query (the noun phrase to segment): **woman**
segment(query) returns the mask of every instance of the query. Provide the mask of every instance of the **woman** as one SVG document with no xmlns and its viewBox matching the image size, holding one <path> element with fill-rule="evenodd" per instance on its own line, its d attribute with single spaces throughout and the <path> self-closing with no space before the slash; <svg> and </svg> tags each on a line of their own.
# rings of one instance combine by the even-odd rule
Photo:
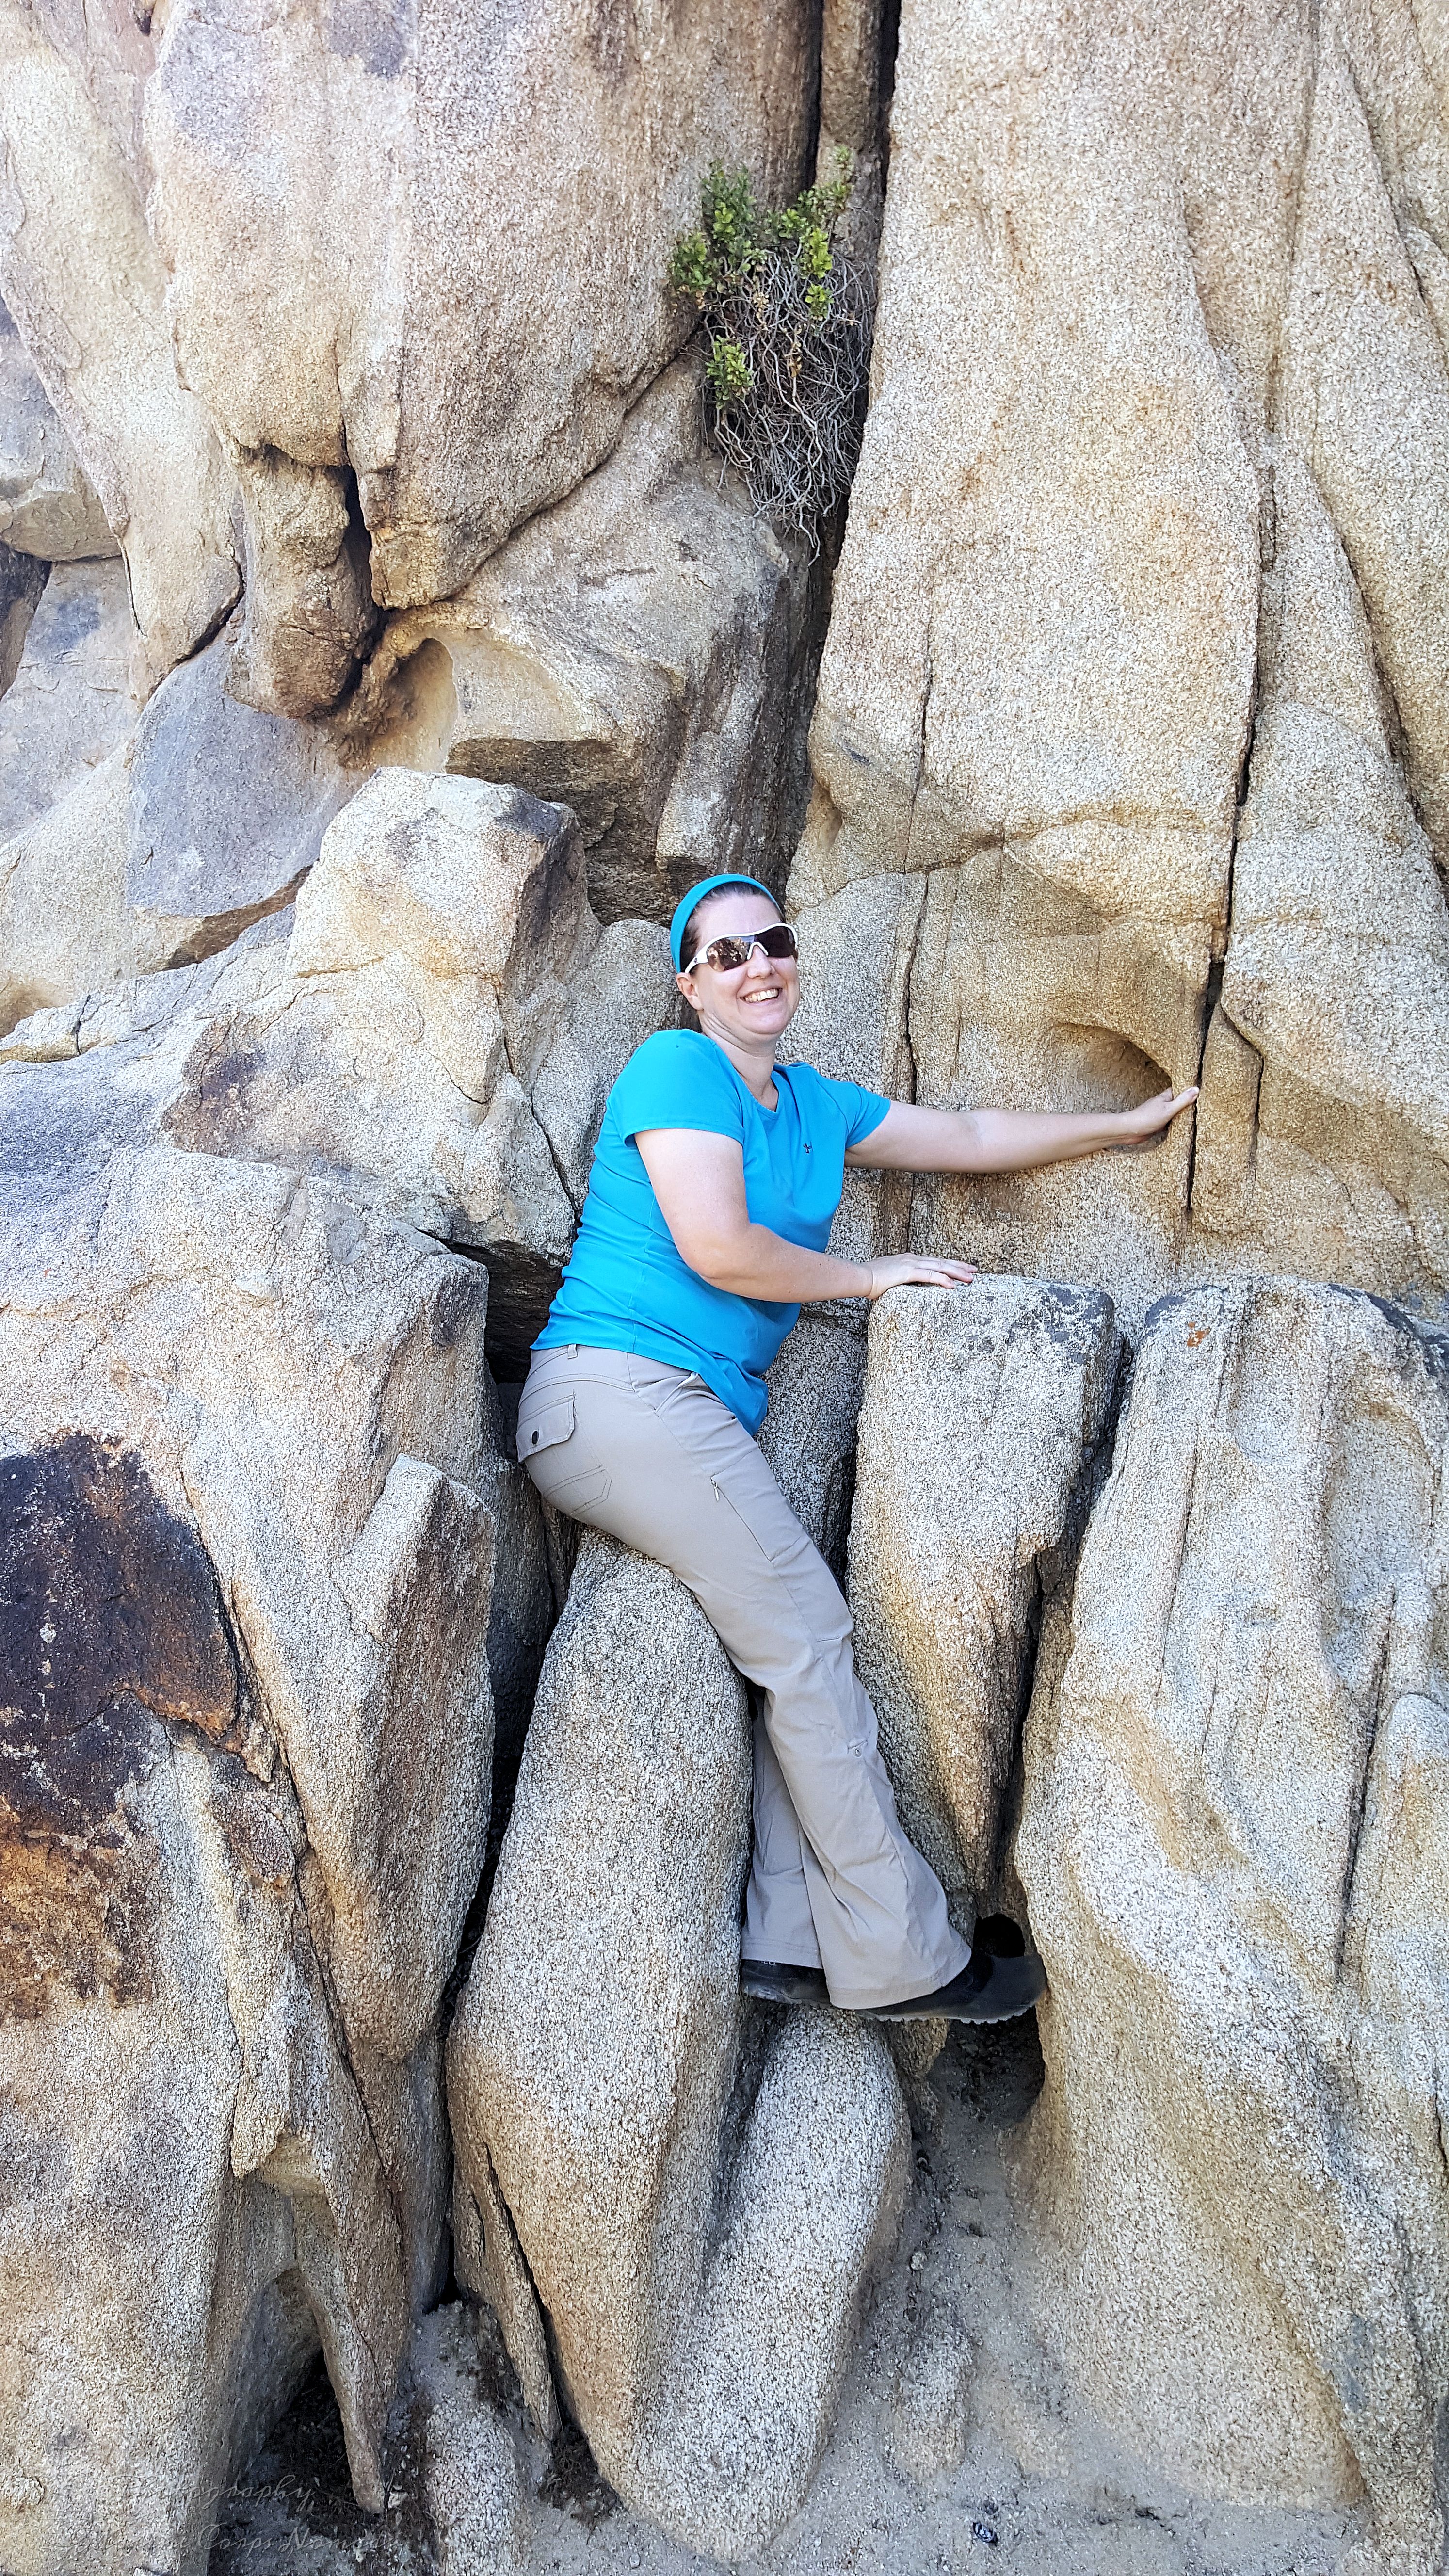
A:
<svg viewBox="0 0 1449 2576">
<path fill-rule="evenodd" d="M 950 1922 L 941 1884 L 903 1832 L 877 1749 L 876 1720 L 853 1667 L 850 1612 L 825 1563 L 789 1510 L 753 1438 L 766 1411 L 764 1375 L 803 1302 L 878 1296 L 900 1285 L 968 1286 L 968 1264 L 907 1254 L 854 1265 L 825 1251 L 847 1166 L 981 1174 L 1027 1169 L 1152 1137 L 1197 1096 L 1165 1093 L 1129 1112 L 1079 1115 L 953 1112 L 909 1106 L 775 1058 L 800 997 L 794 934 L 756 880 L 718 875 L 692 888 L 670 927 L 675 976 L 700 1030 L 657 1033 L 636 1051 L 609 1095 L 574 1252 L 535 1352 L 518 1415 L 517 1452 L 546 1501 L 670 1567 L 700 1602 L 736 1666 L 764 1695 L 755 1737 L 754 1845 L 741 1950 L 745 1991 L 892 2018 L 1006 2019 L 1031 2009 L 1045 1986 L 1038 1960 L 977 1955 Z"/>
</svg>

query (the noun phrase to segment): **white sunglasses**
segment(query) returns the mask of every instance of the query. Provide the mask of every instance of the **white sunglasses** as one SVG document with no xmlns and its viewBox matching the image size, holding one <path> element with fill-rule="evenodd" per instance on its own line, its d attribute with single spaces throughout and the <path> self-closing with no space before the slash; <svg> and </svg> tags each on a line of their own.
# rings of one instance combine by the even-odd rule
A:
<svg viewBox="0 0 1449 2576">
<path fill-rule="evenodd" d="M 737 971 L 748 964 L 751 955 L 757 947 L 768 959 L 779 960 L 798 957 L 798 945 L 794 929 L 785 923 L 769 926 L 760 933 L 733 936 L 725 935 L 713 940 L 680 970 L 692 974 L 701 963 L 709 965 L 713 971 L 724 973 Z"/>
</svg>

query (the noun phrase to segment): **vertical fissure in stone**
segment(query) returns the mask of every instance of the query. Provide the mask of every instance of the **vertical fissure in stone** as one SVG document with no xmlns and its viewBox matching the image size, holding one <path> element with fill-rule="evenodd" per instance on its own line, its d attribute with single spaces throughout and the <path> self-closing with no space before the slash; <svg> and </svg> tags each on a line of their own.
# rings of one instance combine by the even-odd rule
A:
<svg viewBox="0 0 1449 2576">
<path fill-rule="evenodd" d="M 883 191 L 888 175 L 891 139 L 891 117 L 900 32 L 901 0 L 882 0 L 878 57 L 879 142 Z"/>
<path fill-rule="evenodd" d="M 1008 1882 L 1024 1795 L 1026 1727 L 1035 1691 L 1048 1612 L 1068 1606 L 1086 1533 L 1113 1464 L 1117 1433 L 1129 1393 L 1133 1360 L 1131 1347 L 1124 1337 L 1117 1342 L 1098 1435 L 1084 1456 L 1070 1499 L 1060 1542 L 1033 1561 L 1032 1592 L 1021 1634 L 1011 1766 L 1001 1799 L 996 1847 L 991 1859 L 997 1887 Z"/>
</svg>

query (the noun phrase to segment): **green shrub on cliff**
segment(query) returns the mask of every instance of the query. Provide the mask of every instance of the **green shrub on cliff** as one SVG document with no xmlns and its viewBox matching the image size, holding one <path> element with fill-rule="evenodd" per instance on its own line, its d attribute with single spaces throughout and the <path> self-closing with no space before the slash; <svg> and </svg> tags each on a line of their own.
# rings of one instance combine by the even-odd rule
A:
<svg viewBox="0 0 1449 2576">
<path fill-rule="evenodd" d="M 869 275 L 847 259 L 835 238 L 849 192 L 851 155 L 841 151 L 830 179 L 804 191 L 788 209 L 762 207 L 747 172 L 713 165 L 702 188 L 701 227 L 679 238 L 671 261 L 670 284 L 698 306 L 708 342 L 706 373 L 714 444 L 743 477 L 756 509 L 807 536 L 814 546 L 818 521 L 848 487 L 859 447 L 861 398 L 868 352 L 870 306 Z"/>
</svg>

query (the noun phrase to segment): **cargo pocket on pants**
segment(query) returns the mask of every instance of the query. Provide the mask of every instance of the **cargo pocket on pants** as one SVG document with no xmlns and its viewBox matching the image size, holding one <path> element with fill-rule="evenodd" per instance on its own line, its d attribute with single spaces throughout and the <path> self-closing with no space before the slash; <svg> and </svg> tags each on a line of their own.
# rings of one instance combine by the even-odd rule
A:
<svg viewBox="0 0 1449 2576">
<path fill-rule="evenodd" d="M 516 1455 L 544 1499 L 568 1515 L 602 1500 L 611 1486 L 609 1471 L 584 1444 L 575 1427 L 575 1408 L 573 1395 L 543 1397 L 533 1408 L 528 1406 L 526 1392 L 516 1431 Z"/>
</svg>

